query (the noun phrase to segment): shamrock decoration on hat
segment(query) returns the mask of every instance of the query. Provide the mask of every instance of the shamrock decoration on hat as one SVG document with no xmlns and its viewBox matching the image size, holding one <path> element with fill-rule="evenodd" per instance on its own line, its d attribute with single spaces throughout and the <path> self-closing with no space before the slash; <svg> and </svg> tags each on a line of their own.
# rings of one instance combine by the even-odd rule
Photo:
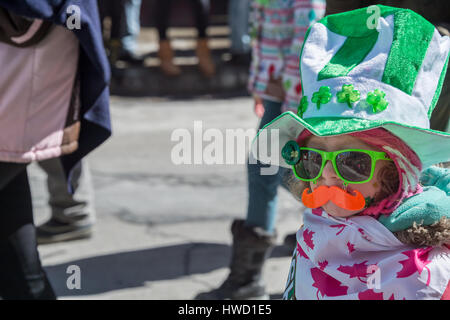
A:
<svg viewBox="0 0 450 320">
<path fill-rule="evenodd" d="M 317 104 L 317 109 L 320 109 L 321 104 L 325 104 L 329 102 L 331 99 L 332 95 L 330 92 L 330 88 L 327 86 L 324 86 L 320 87 L 318 92 L 313 93 L 313 95 L 311 101 Z"/>
<path fill-rule="evenodd" d="M 378 89 L 377 89 L 373 92 L 369 92 L 366 100 L 372 107 L 373 114 L 374 113 L 380 112 L 386 109 L 388 105 L 388 102 L 384 99 L 385 95 L 386 94 L 382 91 Z"/>
<path fill-rule="evenodd" d="M 342 91 L 338 91 L 337 96 L 338 102 L 345 103 L 350 107 L 348 108 L 352 108 L 352 103 L 356 102 L 361 99 L 360 98 L 360 94 L 358 90 L 354 90 L 354 89 L 353 85 L 343 85 L 342 87 Z"/>
<path fill-rule="evenodd" d="M 305 113 L 308 107 L 308 98 L 307 96 L 303 96 L 300 101 L 300 104 L 298 108 L 297 115 L 302 118 L 304 113 Z"/>
<path fill-rule="evenodd" d="M 286 112 L 264 127 L 262 131 L 279 130 L 279 152 L 289 140 L 295 140 L 305 128 L 317 136 L 330 136 L 382 127 L 404 141 L 419 157 L 424 167 L 441 162 L 450 161 L 450 134 L 430 129 L 429 119 L 439 97 L 447 68 L 450 48 L 450 37 L 441 36 L 432 24 L 416 13 L 407 9 L 376 5 L 380 14 L 376 27 L 370 26 L 373 11 L 363 8 L 324 17 L 308 29 L 300 55 L 300 69 L 302 88 L 302 96 L 297 113 Z M 259 160 L 255 145 L 267 145 L 261 150 L 272 150 L 270 140 L 253 143 L 252 151 Z M 282 156 L 278 164 L 285 167 L 290 167 Z M 311 108 L 311 103 L 317 107 Z"/>
</svg>

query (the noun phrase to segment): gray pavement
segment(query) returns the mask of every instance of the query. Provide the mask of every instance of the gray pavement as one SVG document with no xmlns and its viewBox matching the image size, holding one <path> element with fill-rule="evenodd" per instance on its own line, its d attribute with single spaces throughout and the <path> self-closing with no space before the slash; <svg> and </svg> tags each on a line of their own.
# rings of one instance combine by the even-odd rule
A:
<svg viewBox="0 0 450 320">
<path fill-rule="evenodd" d="M 252 110 L 251 98 L 238 98 L 218 100 L 205 99 L 199 100 L 171 101 L 147 98 L 127 98 L 111 97 L 111 108 L 114 134 L 112 138 L 87 157 L 92 173 L 95 190 L 95 206 L 98 213 L 94 236 L 90 239 L 40 246 L 39 250 L 44 266 L 59 297 L 65 299 L 192 299 L 197 293 L 214 288 L 226 277 L 231 249 L 231 235 L 229 230 L 232 219 L 245 217 L 247 202 L 246 169 L 244 165 L 174 165 L 171 160 L 171 152 L 176 143 L 170 140 L 173 129 L 184 128 L 193 131 L 194 121 L 202 120 L 204 128 L 216 128 L 223 132 L 227 129 L 243 129 L 256 128 L 258 121 Z M 272 298 L 279 298 L 283 291 L 290 261 L 288 250 L 281 245 L 284 236 L 297 230 L 301 223 L 302 206 L 286 191 L 280 190 L 279 212 L 277 226 L 279 243 L 265 267 L 264 274 Z M 45 221 L 49 215 L 44 173 L 33 164 L 29 170 L 32 189 L 36 224 Z M 81 271 L 81 289 L 68 289 L 66 282 L 69 276 L 66 269 L 71 265 L 78 265 Z"/>
</svg>

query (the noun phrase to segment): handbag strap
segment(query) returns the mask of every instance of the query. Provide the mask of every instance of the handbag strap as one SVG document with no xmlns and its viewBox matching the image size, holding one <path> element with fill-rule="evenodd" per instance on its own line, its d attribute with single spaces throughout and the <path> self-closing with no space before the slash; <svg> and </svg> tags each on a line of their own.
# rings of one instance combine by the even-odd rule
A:
<svg viewBox="0 0 450 320">
<path fill-rule="evenodd" d="M 47 21 L 39 21 L 16 15 L 3 8 L 0 8 L 0 41 L 16 47 L 26 47 L 34 45 L 42 41 L 49 32 L 53 24 Z"/>
</svg>

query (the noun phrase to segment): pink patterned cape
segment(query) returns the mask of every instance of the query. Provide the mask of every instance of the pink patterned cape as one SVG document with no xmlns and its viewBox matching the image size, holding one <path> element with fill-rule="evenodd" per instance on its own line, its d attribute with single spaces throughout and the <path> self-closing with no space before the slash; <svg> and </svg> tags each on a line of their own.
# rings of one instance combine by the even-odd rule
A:
<svg viewBox="0 0 450 320">
<path fill-rule="evenodd" d="M 332 217 L 322 210 L 314 210 L 306 209 L 303 218 L 304 224 L 297 233 L 297 247 L 294 252 L 284 295 L 284 299 L 297 299 L 304 300 L 327 299 L 366 300 L 440 299 L 447 295 L 450 276 L 450 249 L 446 248 L 422 247 L 418 248 L 402 244 L 393 234 L 374 218 L 367 216 L 356 216 L 348 218 Z"/>
</svg>

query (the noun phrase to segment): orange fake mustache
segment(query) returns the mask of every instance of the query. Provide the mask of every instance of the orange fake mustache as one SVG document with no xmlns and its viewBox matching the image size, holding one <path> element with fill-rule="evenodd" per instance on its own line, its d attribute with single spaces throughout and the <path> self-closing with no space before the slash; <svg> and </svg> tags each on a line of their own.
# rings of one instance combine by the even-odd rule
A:
<svg viewBox="0 0 450 320">
<path fill-rule="evenodd" d="M 344 190 L 336 186 L 320 186 L 311 193 L 309 193 L 310 189 L 308 188 L 303 191 L 302 196 L 302 202 L 306 207 L 315 209 L 320 207 L 324 205 L 329 201 L 333 202 L 337 206 L 344 209 L 354 211 L 363 209 L 365 206 L 365 200 L 363 196 L 359 191 L 355 190 L 352 192 L 355 194 L 351 194 Z"/>
</svg>

